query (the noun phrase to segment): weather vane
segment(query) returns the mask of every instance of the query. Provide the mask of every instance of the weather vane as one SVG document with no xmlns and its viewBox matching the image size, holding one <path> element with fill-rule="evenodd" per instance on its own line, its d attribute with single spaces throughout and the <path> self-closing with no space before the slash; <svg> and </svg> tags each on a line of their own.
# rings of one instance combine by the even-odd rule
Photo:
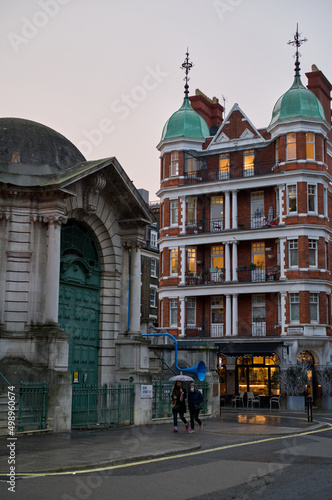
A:
<svg viewBox="0 0 332 500">
<path fill-rule="evenodd" d="M 185 92 L 185 98 L 189 99 L 189 87 L 188 83 L 190 79 L 188 75 L 189 71 L 192 69 L 193 65 L 193 63 L 189 62 L 189 54 L 188 49 L 187 47 L 186 58 L 184 62 L 180 68 L 185 70 L 185 79 L 184 77 L 185 85 L 184 87 L 185 89 L 184 94 Z"/>
<path fill-rule="evenodd" d="M 301 33 L 298 32 L 298 23 L 296 32 L 294 36 L 294 40 L 293 40 L 288 41 L 289 46 L 290 45 L 296 46 L 296 51 L 295 56 L 296 60 L 295 65 L 295 76 L 300 76 L 300 65 L 299 58 L 301 55 L 298 50 L 301 45 L 307 41 L 307 39 L 305 38 L 300 39 Z"/>
</svg>

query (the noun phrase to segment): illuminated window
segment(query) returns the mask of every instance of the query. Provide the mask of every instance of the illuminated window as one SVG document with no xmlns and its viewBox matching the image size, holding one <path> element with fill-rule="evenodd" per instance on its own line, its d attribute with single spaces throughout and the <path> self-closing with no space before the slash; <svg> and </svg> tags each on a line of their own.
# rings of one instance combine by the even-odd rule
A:
<svg viewBox="0 0 332 500">
<path fill-rule="evenodd" d="M 265 245 L 264 241 L 259 243 L 252 243 L 252 263 L 256 265 L 257 269 L 261 269 L 259 270 L 265 269 Z"/>
<path fill-rule="evenodd" d="M 221 244 L 220 246 L 213 246 L 211 249 L 211 267 L 213 268 L 217 268 L 219 269 L 224 268 L 224 248 Z"/>
<path fill-rule="evenodd" d="M 187 272 L 191 274 L 195 274 L 196 272 L 196 249 L 194 248 L 188 248 L 187 251 Z"/>
<path fill-rule="evenodd" d="M 316 293 L 310 293 L 310 322 L 313 323 L 318 323 L 319 321 L 319 295 Z"/>
<path fill-rule="evenodd" d="M 178 303 L 177 299 L 170 299 L 169 303 L 170 305 L 170 326 L 177 326 L 178 304 Z"/>
<path fill-rule="evenodd" d="M 255 175 L 254 174 L 254 151 L 252 150 L 248 151 L 245 151 L 243 157 L 244 165 L 244 169 L 243 173 L 244 177 L 251 176 Z"/>
<path fill-rule="evenodd" d="M 300 317 L 299 310 L 299 294 L 297 293 L 292 293 L 289 295 L 290 301 L 290 321 L 293 322 L 299 322 Z"/>
<path fill-rule="evenodd" d="M 193 157 L 187 154 L 185 156 L 185 173 L 189 175 L 195 175 L 197 168 L 197 163 L 196 158 Z"/>
<path fill-rule="evenodd" d="M 316 185 L 308 185 L 308 212 L 316 212 Z"/>
<path fill-rule="evenodd" d="M 177 151 L 173 151 L 171 154 L 171 176 L 178 176 L 179 174 L 179 152 Z"/>
<path fill-rule="evenodd" d="M 170 224 L 173 225 L 177 225 L 178 223 L 178 200 L 172 200 L 170 203 Z"/>
<path fill-rule="evenodd" d="M 289 185 L 288 188 L 288 213 L 297 212 L 297 194 L 296 185 Z"/>
<path fill-rule="evenodd" d="M 309 239 L 309 266 L 312 267 L 317 267 L 317 240 L 315 240 Z"/>
<path fill-rule="evenodd" d="M 188 298 L 187 301 L 187 324 L 192 326 L 196 324 L 196 299 L 194 298 Z"/>
<path fill-rule="evenodd" d="M 227 154 L 221 154 L 219 157 L 219 180 L 228 179 L 229 179 L 230 155 L 226 153 Z"/>
<path fill-rule="evenodd" d="M 294 133 L 290 133 L 288 134 L 287 135 L 287 160 L 297 159 L 296 158 L 296 134 Z"/>
<path fill-rule="evenodd" d="M 295 240 L 290 240 L 288 241 L 289 253 L 289 266 L 298 266 L 298 240 L 294 239 Z"/>
<path fill-rule="evenodd" d="M 196 198 L 188 198 L 187 201 L 187 224 L 190 225 L 195 225 L 196 223 Z"/>
<path fill-rule="evenodd" d="M 173 249 L 170 251 L 171 255 L 171 274 L 178 274 L 178 249 Z"/>
<path fill-rule="evenodd" d="M 309 159 L 314 159 L 315 153 L 314 143 L 315 137 L 314 133 L 309 132 L 307 133 L 306 134 L 306 158 Z"/>
</svg>

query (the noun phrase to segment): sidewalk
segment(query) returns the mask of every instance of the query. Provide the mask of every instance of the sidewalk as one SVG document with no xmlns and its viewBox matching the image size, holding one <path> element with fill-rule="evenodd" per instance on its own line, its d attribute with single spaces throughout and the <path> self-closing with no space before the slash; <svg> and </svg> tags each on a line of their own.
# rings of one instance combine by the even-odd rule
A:
<svg viewBox="0 0 332 500">
<path fill-rule="evenodd" d="M 195 434 L 188 434 L 181 422 L 178 434 L 172 434 L 172 423 L 161 423 L 138 427 L 134 426 L 118 428 L 83 430 L 74 430 L 70 433 L 57 434 L 45 433 L 25 435 L 16 434 L 15 448 L 16 456 L 16 473 L 32 473 L 70 471 L 93 468 L 188 452 L 202 448 L 222 446 L 227 443 L 245 440 L 259 439 L 264 436 L 289 435 L 316 429 L 332 422 L 332 413 L 314 413 L 314 421 L 309 423 L 305 414 L 295 412 L 273 411 L 264 410 L 256 411 L 241 409 L 236 410 L 222 409 L 220 418 L 203 418 L 204 430 L 195 429 Z M 0 477 L 8 473 L 9 438 L 4 436 L 0 440 Z"/>
</svg>

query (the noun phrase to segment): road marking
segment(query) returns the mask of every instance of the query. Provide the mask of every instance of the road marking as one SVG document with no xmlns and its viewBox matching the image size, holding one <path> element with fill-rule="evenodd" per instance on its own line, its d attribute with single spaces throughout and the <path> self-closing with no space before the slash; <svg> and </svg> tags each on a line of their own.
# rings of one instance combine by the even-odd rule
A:
<svg viewBox="0 0 332 500">
<path fill-rule="evenodd" d="M 234 448 L 258 444 L 267 442 L 287 439 L 309 435 L 327 431 L 332 429 L 332 424 L 327 423 L 324 428 L 288 435 L 265 438 L 260 440 L 226 445 L 214 448 L 189 452 L 144 460 L 140 461 L 102 467 L 96 468 L 72 471 L 50 472 L 28 473 L 21 473 L 17 472 L 17 477 L 36 477 L 55 476 L 70 475 L 92 473 L 100 472 L 143 465 L 175 459 L 201 455 Z"/>
</svg>

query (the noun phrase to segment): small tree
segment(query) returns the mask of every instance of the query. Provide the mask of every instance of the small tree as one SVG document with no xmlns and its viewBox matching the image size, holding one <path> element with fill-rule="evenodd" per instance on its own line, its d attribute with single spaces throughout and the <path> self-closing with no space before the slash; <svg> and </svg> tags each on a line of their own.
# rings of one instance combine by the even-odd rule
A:
<svg viewBox="0 0 332 500">
<path fill-rule="evenodd" d="M 289 396 L 297 396 L 302 395 L 308 382 L 308 368 L 305 364 L 296 366 L 290 367 L 280 373 L 280 380 L 281 392 Z"/>
<path fill-rule="evenodd" d="M 316 374 L 318 382 L 321 386 L 322 390 L 322 394 L 325 396 L 332 396 L 332 368 L 330 367 L 322 367 L 319 371 L 317 370 Z"/>
</svg>

